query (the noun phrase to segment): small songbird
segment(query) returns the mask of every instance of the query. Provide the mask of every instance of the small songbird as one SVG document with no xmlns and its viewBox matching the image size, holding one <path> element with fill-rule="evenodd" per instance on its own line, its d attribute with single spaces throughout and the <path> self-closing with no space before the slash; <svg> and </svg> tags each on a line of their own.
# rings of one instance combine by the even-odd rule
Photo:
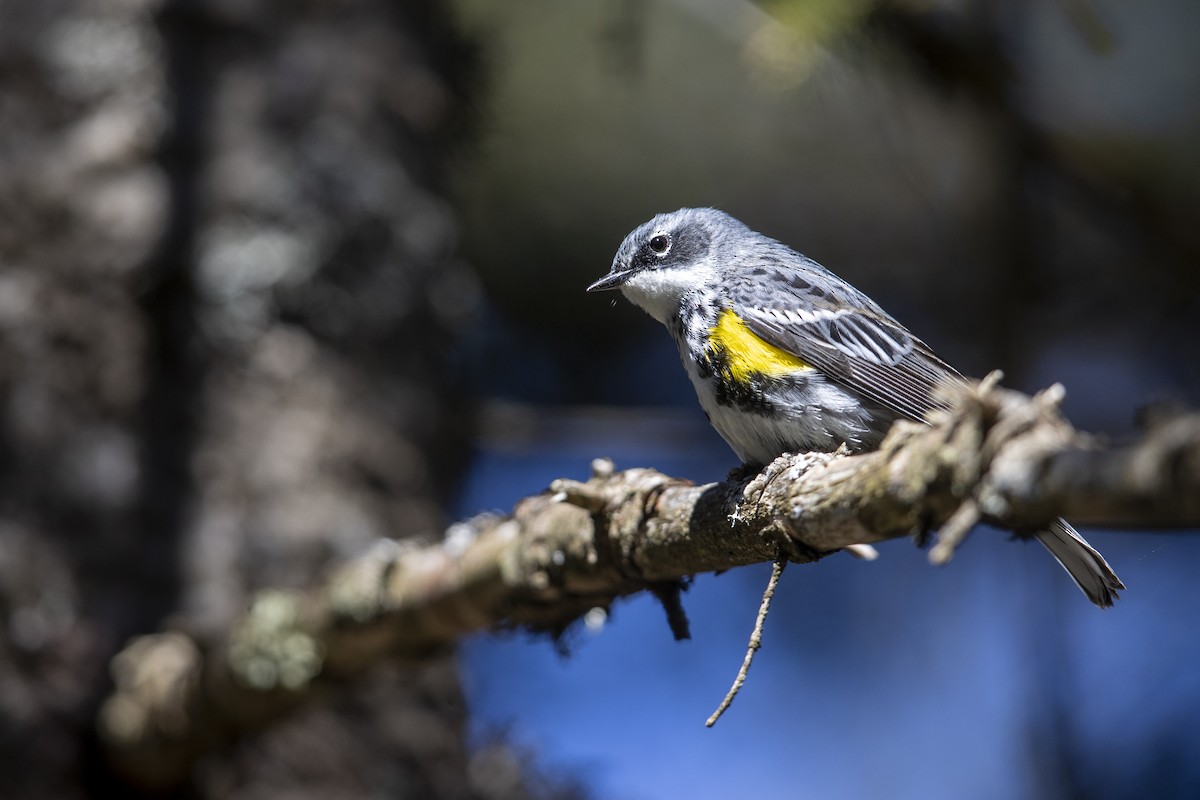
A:
<svg viewBox="0 0 1200 800">
<path fill-rule="evenodd" d="M 715 209 L 686 209 L 659 215 L 632 231 L 621 244 L 608 274 L 588 287 L 588 292 L 620 288 L 625 297 L 666 326 L 677 343 L 682 361 L 709 420 L 744 463 L 764 465 L 785 452 L 832 451 L 845 443 L 853 453 L 876 449 L 896 419 L 923 420 L 927 412 L 944 406 L 934 391 L 943 382 L 962 380 L 962 376 L 870 298 L 816 262 Z M 1107 608 L 1125 587 L 1101 555 L 1060 518 L 1037 536 L 1094 604 Z"/>
</svg>

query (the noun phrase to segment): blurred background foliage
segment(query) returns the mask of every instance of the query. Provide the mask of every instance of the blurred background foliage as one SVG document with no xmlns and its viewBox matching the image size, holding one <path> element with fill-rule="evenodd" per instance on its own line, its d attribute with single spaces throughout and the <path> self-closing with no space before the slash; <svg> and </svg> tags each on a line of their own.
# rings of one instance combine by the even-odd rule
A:
<svg viewBox="0 0 1200 800">
<path fill-rule="evenodd" d="M 1189 0 L 975 0 L 488 2 L 476 0 L 0 0 L 0 796 L 79 797 L 133 789 L 108 765 L 91 716 L 107 687 L 107 661 L 131 634 L 177 626 L 201 636 L 220 630 L 256 587 L 303 584 L 380 536 L 435 537 L 448 519 L 511 503 L 603 455 L 702 481 L 722 478 L 735 459 L 703 420 L 667 334 L 628 303 L 584 295 L 628 230 L 661 210 L 713 204 L 807 253 L 864 289 L 966 373 L 1002 368 L 1019 389 L 1063 381 L 1071 420 L 1119 440 L 1148 401 L 1197 398 L 1200 304 L 1200 50 L 1200 7 Z M 220 797 L 729 797 L 1194 797 L 1200 794 L 1200 646 L 1195 537 L 1089 532 L 1131 588 L 1115 610 L 1097 613 L 1042 554 L 984 530 L 942 571 L 901 542 L 871 566 L 836 557 L 788 573 L 749 685 L 714 731 L 701 727 L 737 667 L 766 572 L 752 569 L 699 578 L 686 599 L 695 641 L 675 644 L 652 600 L 635 599 L 561 643 L 489 635 L 422 665 L 390 665 L 338 697 L 201 760 L 180 794 Z"/>
<path fill-rule="evenodd" d="M 483 100 L 481 137 L 454 171 L 455 196 L 464 215 L 464 245 L 499 311 L 532 333 L 517 357 L 523 361 L 557 346 L 548 358 L 568 371 L 560 388 L 573 403 L 598 397 L 589 373 L 615 347 L 648 346 L 651 322 L 621 303 L 614 313 L 577 290 L 602 271 L 624 233 L 659 210 L 714 204 L 806 252 L 868 290 L 965 369 L 978 374 L 1002 366 L 1020 386 L 1070 379 L 1052 359 L 1060 347 L 1074 347 L 1074 368 L 1136 375 L 1137 398 L 1120 385 L 1109 414 L 1087 422 L 1107 427 L 1126 424 L 1133 403 L 1197 378 L 1193 360 L 1182 357 L 1197 313 L 1195 265 L 1200 243 L 1192 222 L 1198 187 L 1195 142 L 1200 85 L 1187 35 L 1197 14 L 1188 3 L 1158 2 L 1135 11 L 1120 4 L 1064 3 L 522 3 L 501 5 L 462 1 L 462 23 L 484 46 L 489 88 Z M 639 388 L 621 400 L 645 399 Z"/>
</svg>

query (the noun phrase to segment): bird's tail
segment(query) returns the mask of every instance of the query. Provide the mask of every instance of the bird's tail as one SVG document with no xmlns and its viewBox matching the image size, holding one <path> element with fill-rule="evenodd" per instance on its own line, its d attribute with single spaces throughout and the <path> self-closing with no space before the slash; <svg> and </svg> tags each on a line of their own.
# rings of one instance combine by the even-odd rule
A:
<svg viewBox="0 0 1200 800">
<path fill-rule="evenodd" d="M 1060 518 L 1053 523 L 1048 530 L 1038 533 L 1037 537 L 1056 559 L 1090 600 L 1101 608 L 1110 607 L 1118 596 L 1117 592 L 1126 588 L 1101 554 L 1077 533 L 1070 524 Z"/>
</svg>

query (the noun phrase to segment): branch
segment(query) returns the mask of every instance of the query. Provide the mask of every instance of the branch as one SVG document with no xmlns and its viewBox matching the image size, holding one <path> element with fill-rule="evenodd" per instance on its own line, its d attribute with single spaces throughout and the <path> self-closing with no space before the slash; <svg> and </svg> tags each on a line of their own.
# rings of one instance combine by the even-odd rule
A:
<svg viewBox="0 0 1200 800">
<path fill-rule="evenodd" d="M 203 643 L 176 631 L 136 639 L 111 662 L 115 688 L 101 709 L 97 726 L 113 760 L 136 782 L 155 788 L 179 784 L 199 755 L 259 728 L 386 657 L 420 658 L 446 648 L 471 632 L 517 626 L 559 634 L 587 611 L 641 590 L 669 598 L 689 575 L 776 560 L 781 550 L 794 562 L 813 561 L 845 547 L 926 532 L 957 515 L 959 523 L 982 517 L 1021 530 L 1037 530 L 1059 514 L 1090 525 L 1200 526 L 1200 414 L 1163 419 L 1129 447 L 1112 450 L 1077 432 L 1057 414 L 1063 390 L 1057 386 L 1032 398 L 996 387 L 991 379 L 976 387 L 953 389 L 952 411 L 938 413 L 928 424 L 897 423 L 878 452 L 854 456 L 844 453 L 785 455 L 755 474 L 697 487 L 649 469 L 614 470 L 609 461 L 596 461 L 589 481 L 556 480 L 548 492 L 521 500 L 510 515 L 485 515 L 451 526 L 442 542 L 426 545 L 386 540 L 309 591 L 261 591 L 221 642 Z"/>
</svg>

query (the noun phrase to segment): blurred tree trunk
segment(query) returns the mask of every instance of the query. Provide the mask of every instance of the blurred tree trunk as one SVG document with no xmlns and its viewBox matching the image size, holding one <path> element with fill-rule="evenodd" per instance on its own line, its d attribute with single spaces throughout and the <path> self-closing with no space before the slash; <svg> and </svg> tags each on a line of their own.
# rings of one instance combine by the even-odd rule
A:
<svg viewBox="0 0 1200 800">
<path fill-rule="evenodd" d="M 94 706 L 108 685 L 106 662 L 130 635 L 171 622 L 199 634 L 227 623 L 256 586 L 305 584 L 333 557 L 351 554 L 382 534 L 440 531 L 439 501 L 462 463 L 469 424 L 465 399 L 447 367 L 452 338 L 473 310 L 474 275 L 452 259 L 457 219 L 442 195 L 441 170 L 448 148 L 461 133 L 473 55 L 436 2 L 283 3 L 230 0 L 18 0 L 4 4 L 0 36 L 0 464 L 0 796 L 73 798 L 123 788 L 92 742 Z M 330 702 L 201 763 L 185 788 L 202 796 L 522 796 L 527 792 L 515 760 L 500 751 L 471 756 L 464 745 L 465 710 L 451 653 L 414 668 L 394 665 Z"/>
</svg>

